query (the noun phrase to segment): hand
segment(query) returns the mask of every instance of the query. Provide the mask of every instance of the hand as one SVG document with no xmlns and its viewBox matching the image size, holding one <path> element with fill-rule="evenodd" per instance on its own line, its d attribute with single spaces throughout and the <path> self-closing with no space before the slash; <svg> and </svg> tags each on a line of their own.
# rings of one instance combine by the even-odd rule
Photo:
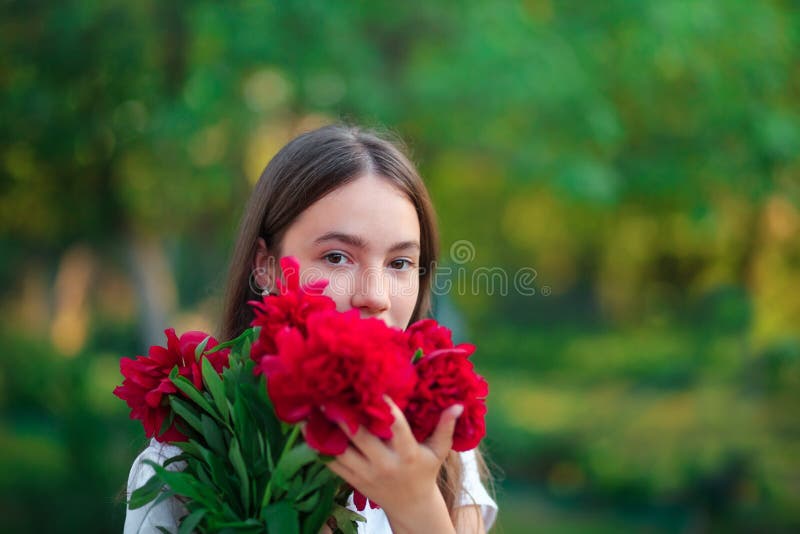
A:
<svg viewBox="0 0 800 534">
<path fill-rule="evenodd" d="M 331 469 L 372 501 L 380 505 L 384 510 L 395 533 L 412 532 L 454 532 L 453 525 L 442 496 L 436 483 L 440 468 L 452 446 L 452 439 L 456 421 L 463 411 L 463 406 L 455 405 L 444 411 L 434 432 L 425 443 L 417 443 L 407 421 L 402 412 L 391 399 L 385 397 L 394 417 L 392 428 L 393 437 L 385 442 L 361 427 L 352 435 L 343 423 L 342 428 L 351 440 L 351 445 L 340 455 L 328 464 Z"/>
</svg>

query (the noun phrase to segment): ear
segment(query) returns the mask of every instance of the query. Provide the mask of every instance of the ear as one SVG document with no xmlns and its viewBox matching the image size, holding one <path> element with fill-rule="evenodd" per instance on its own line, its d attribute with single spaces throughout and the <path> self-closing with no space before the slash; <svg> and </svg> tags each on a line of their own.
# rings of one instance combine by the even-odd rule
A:
<svg viewBox="0 0 800 534">
<path fill-rule="evenodd" d="M 276 259 L 270 253 L 264 239 L 259 237 L 257 240 L 256 250 L 253 262 L 252 278 L 258 288 L 271 292 L 275 290 Z"/>
</svg>

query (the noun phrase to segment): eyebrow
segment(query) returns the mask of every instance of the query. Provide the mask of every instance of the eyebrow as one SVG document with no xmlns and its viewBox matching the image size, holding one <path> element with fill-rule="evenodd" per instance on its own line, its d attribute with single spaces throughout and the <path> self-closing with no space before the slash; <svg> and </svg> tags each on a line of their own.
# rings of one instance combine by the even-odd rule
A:
<svg viewBox="0 0 800 534">
<path fill-rule="evenodd" d="M 360 249 L 368 248 L 365 240 L 359 236 L 334 231 L 326 233 L 314 240 L 315 245 L 324 243 L 330 241 L 337 241 L 345 243 Z M 420 244 L 416 241 L 402 241 L 394 244 L 389 248 L 388 252 L 394 252 L 402 250 L 413 249 L 420 250 Z"/>
</svg>

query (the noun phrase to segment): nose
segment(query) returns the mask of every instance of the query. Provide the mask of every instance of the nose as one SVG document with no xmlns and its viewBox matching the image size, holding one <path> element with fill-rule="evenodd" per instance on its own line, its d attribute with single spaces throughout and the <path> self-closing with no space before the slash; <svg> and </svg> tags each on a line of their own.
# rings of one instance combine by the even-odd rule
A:
<svg viewBox="0 0 800 534">
<path fill-rule="evenodd" d="M 358 308 L 362 317 L 370 317 L 377 316 L 389 310 L 390 306 L 389 284 L 386 280 L 387 276 L 382 269 L 374 268 L 369 268 L 361 271 L 355 283 L 354 291 L 351 300 L 352 308 Z"/>
</svg>

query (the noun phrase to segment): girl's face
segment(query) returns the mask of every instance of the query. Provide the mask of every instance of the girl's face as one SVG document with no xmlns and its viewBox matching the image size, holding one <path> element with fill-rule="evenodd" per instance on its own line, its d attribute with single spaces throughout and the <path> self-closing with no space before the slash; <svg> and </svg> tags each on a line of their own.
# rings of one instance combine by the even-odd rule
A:
<svg viewBox="0 0 800 534">
<path fill-rule="evenodd" d="M 416 304 L 419 291 L 420 228 L 415 207 L 409 199 L 386 179 L 366 174 L 331 192 L 307 208 L 288 228 L 280 245 L 280 255 L 297 257 L 301 270 L 301 282 L 306 283 L 322 278 L 328 279 L 329 283 L 324 293 L 334 300 L 338 311 L 358 309 L 362 317 L 376 317 L 395 327 L 406 329 Z M 262 286 L 272 287 L 275 274 L 275 258 L 270 259 L 264 241 L 260 238 L 255 262 L 256 272 L 267 272 L 266 276 L 255 278 Z"/>
</svg>

